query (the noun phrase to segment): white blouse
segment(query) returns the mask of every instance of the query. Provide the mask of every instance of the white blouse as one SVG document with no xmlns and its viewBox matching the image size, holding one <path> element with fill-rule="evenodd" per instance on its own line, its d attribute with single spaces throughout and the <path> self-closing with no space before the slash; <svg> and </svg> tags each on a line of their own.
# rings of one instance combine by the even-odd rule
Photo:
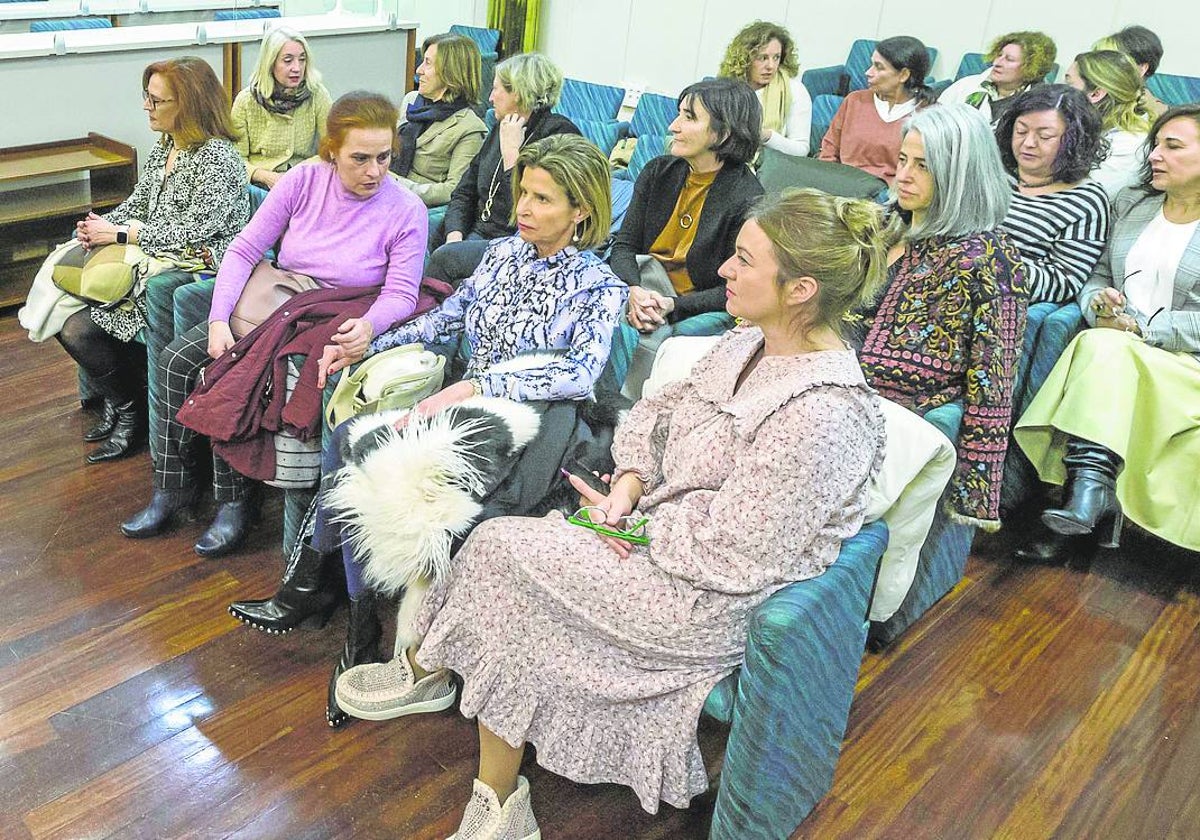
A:
<svg viewBox="0 0 1200 840">
<path fill-rule="evenodd" d="M 1161 209 L 1153 220 L 1145 227 L 1128 253 L 1123 288 L 1127 301 L 1126 308 L 1135 310 L 1148 319 L 1162 309 L 1171 309 L 1176 273 L 1185 251 L 1196 232 L 1200 220 L 1180 224 L 1169 221 Z"/>
</svg>

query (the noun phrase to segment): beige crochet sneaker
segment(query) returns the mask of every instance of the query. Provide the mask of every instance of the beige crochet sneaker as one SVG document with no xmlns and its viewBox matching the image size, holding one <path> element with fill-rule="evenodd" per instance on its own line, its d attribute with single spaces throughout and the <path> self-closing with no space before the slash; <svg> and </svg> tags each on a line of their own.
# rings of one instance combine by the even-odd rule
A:
<svg viewBox="0 0 1200 840">
<path fill-rule="evenodd" d="M 339 676 L 335 690 L 336 702 L 345 713 L 357 718 L 369 720 L 386 720 L 413 714 L 445 710 L 454 703 L 456 692 L 448 671 L 442 670 L 430 674 L 416 682 L 405 652 L 401 650 L 389 662 L 363 664 L 349 669 Z"/>
<path fill-rule="evenodd" d="M 473 792 L 457 832 L 447 840 L 542 840 L 532 809 L 527 778 L 519 775 L 517 789 L 501 807 L 496 792 L 477 778 L 474 782 Z"/>
</svg>

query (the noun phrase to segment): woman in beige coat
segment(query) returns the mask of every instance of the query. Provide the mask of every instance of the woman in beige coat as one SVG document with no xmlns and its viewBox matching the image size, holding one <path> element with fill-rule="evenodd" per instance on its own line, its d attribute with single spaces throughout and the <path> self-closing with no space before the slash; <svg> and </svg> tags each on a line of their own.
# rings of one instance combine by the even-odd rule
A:
<svg viewBox="0 0 1200 840">
<path fill-rule="evenodd" d="M 482 146 L 487 129 L 473 108 L 479 103 L 481 82 L 481 58 L 477 47 L 471 39 L 459 35 L 444 34 L 431 37 L 424 42 L 424 58 L 417 70 L 418 88 L 406 95 L 402 103 L 399 131 L 400 151 L 390 167 L 398 180 L 418 195 L 427 207 L 439 207 L 448 204 L 452 192 Z"/>
</svg>

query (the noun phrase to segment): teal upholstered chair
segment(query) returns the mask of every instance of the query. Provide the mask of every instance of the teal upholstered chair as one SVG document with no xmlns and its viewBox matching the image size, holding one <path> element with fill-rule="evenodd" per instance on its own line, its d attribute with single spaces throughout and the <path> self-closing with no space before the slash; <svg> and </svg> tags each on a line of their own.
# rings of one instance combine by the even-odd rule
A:
<svg viewBox="0 0 1200 840">
<path fill-rule="evenodd" d="M 1146 85 L 1154 96 L 1166 104 L 1174 106 L 1196 102 L 1200 102 L 1200 77 L 1195 77 L 1157 73 L 1146 80 Z"/>
<path fill-rule="evenodd" d="M 74 17 L 70 18 L 62 18 L 38 20 L 32 21 L 29 26 L 29 32 L 45 32 L 89 29 L 112 28 L 112 23 L 108 18 L 98 17 Z"/>
<path fill-rule="evenodd" d="M 768 598 L 751 617 L 743 668 L 717 685 L 705 702 L 704 713 L 730 725 L 710 835 L 713 840 L 777 840 L 788 837 L 830 789 L 847 724 L 867 634 L 867 613 L 881 557 L 888 544 L 887 526 L 881 521 L 864 526 L 858 534 L 843 542 L 838 559 L 822 576 L 788 585 Z"/>
<path fill-rule="evenodd" d="M 620 177 L 634 182 L 641 170 L 648 161 L 664 153 L 669 135 L 668 127 L 678 113 L 677 99 L 653 93 L 644 93 L 639 100 L 630 124 L 630 131 L 638 139 L 628 167 Z"/>
<path fill-rule="evenodd" d="M 625 90 L 621 88 L 578 80 L 565 77 L 558 104 L 552 110 L 575 121 L 579 119 L 598 120 L 616 120 L 625 96 Z"/>
<path fill-rule="evenodd" d="M 218 21 L 255 19 L 278 18 L 282 16 L 279 10 L 275 8 L 250 8 L 246 9 L 223 10 L 215 12 L 213 20 Z"/>
</svg>

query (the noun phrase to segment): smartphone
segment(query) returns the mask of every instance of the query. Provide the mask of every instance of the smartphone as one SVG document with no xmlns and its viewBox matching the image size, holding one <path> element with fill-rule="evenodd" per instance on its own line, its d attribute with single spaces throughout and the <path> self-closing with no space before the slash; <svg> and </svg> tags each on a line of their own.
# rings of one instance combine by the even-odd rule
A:
<svg viewBox="0 0 1200 840">
<path fill-rule="evenodd" d="M 565 469 L 570 473 L 579 477 L 592 489 L 601 494 L 606 495 L 610 492 L 610 487 L 600 480 L 599 476 L 593 474 L 593 469 L 576 458 L 571 458 L 566 464 Z"/>
</svg>

